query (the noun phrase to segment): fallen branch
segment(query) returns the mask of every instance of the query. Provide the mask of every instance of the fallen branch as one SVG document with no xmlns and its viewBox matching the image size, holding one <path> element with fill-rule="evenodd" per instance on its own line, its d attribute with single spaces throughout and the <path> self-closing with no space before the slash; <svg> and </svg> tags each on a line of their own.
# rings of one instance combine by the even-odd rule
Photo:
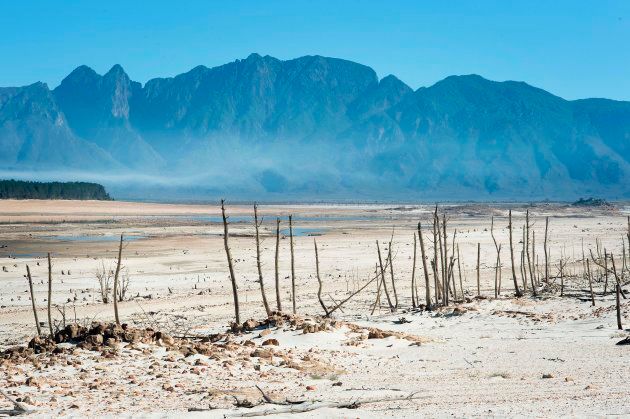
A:
<svg viewBox="0 0 630 419">
<path fill-rule="evenodd" d="M 308 412 L 324 408 L 351 409 L 358 409 L 361 405 L 385 402 L 411 400 L 429 398 L 425 395 L 418 395 L 414 392 L 406 395 L 398 395 L 387 397 L 374 397 L 362 399 L 357 398 L 345 401 L 335 402 L 327 402 L 317 401 L 305 402 L 301 404 L 288 406 L 284 408 L 271 409 L 245 412 L 236 412 L 224 415 L 224 417 L 249 417 L 266 416 L 280 414 L 292 414 Z"/>
<path fill-rule="evenodd" d="M 27 408 L 24 404 L 16 401 L 5 392 L 4 390 L 0 389 L 0 394 L 10 402 L 12 403 L 14 409 L 8 410 L 0 410 L 0 416 L 2 415 L 15 416 L 23 414 L 28 414 L 33 412 L 32 410 Z"/>
</svg>

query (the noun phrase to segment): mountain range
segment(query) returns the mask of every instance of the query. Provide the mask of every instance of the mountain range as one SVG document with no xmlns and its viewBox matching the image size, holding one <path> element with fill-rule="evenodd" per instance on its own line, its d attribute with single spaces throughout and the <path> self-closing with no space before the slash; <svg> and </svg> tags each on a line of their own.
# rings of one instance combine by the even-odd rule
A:
<svg viewBox="0 0 630 419">
<path fill-rule="evenodd" d="M 583 196 L 630 199 L 630 103 L 603 99 L 566 100 L 520 81 L 494 82 L 476 75 L 450 76 L 429 87 L 414 90 L 393 75 L 380 79 L 371 67 L 345 60 L 312 55 L 284 61 L 268 56 L 253 55 L 215 68 L 200 66 L 176 77 L 151 79 L 143 85 L 131 80 L 119 64 L 102 76 L 87 66 L 76 67 L 53 91 L 41 81 L 28 86 L 0 88 L 0 171 L 6 176 L 15 173 L 46 180 L 54 174 L 98 180 L 120 195 L 198 196 L 280 200 L 379 199 L 434 200 L 573 199 Z"/>
</svg>

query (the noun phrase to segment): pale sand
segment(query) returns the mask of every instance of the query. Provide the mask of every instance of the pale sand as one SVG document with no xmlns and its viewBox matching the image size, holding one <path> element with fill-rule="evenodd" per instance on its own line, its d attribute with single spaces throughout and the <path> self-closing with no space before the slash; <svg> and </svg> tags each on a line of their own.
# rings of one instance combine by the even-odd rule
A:
<svg viewBox="0 0 630 419">
<path fill-rule="evenodd" d="M 295 214 L 295 227 L 316 231 L 326 304 L 341 300 L 373 275 L 378 238 L 384 251 L 394 229 L 394 266 L 400 305 L 399 314 L 388 314 L 385 306 L 370 317 L 370 307 L 375 297 L 375 283 L 348 303 L 335 317 L 388 330 L 397 330 L 431 339 L 418 347 L 397 338 L 361 340 L 356 347 L 346 343 L 357 337 L 345 329 L 306 335 L 279 329 L 268 336 L 280 340 L 280 349 L 300 356 L 312 350 L 329 369 L 322 373 L 267 366 L 258 371 L 247 366 L 212 364 L 200 375 L 181 368 L 185 361 L 167 368 L 158 380 L 146 366 L 167 356 L 161 351 L 142 356 L 124 352 L 118 360 L 98 362 L 103 369 L 95 369 L 99 353 L 81 355 L 83 367 L 51 367 L 42 371 L 0 369 L 0 384 L 21 395 L 30 394 L 35 408 L 42 415 L 86 415 L 142 413 L 180 415 L 190 407 L 229 407 L 233 399 L 222 394 L 210 397 L 211 392 L 231 391 L 257 399 L 256 383 L 278 397 L 337 400 L 417 392 L 423 399 L 364 405 L 358 410 L 315 410 L 307 416 L 513 416 L 608 415 L 630 413 L 628 346 L 614 346 L 625 334 L 616 330 L 613 294 L 602 298 L 603 283 L 596 283 L 597 304 L 594 310 L 588 300 L 586 281 L 567 280 L 564 299 L 554 293 L 537 300 L 529 296 L 514 300 L 508 247 L 507 206 L 478 205 L 447 207 L 450 236 L 455 228 L 463 262 L 464 287 L 469 298 L 476 294 L 476 245 L 481 242 L 481 295 L 493 297 L 495 252 L 489 230 L 491 213 L 495 215 L 495 233 L 502 246 L 502 296 L 497 300 L 472 300 L 463 315 L 448 315 L 453 308 L 435 313 L 409 312 L 413 238 L 418 220 L 423 221 L 427 251 L 432 254 L 428 227 L 430 207 L 387 205 L 260 205 L 260 213 L 264 216 L 263 271 L 268 300 L 275 305 L 274 271 L 275 215 Z M 105 320 L 113 319 L 113 306 L 100 304 L 94 272 L 103 260 L 113 269 L 119 233 L 142 238 L 125 243 L 124 264 L 132 279 L 130 294 L 139 298 L 120 304 L 122 320 L 139 326 L 155 322 L 164 327 L 197 334 L 225 330 L 233 317 L 232 296 L 222 238 L 222 225 L 214 221 L 221 212 L 217 205 L 175 205 L 120 202 L 32 201 L 1 201 L 0 210 L 0 256 L 0 264 L 9 272 L 0 272 L 0 349 L 27 342 L 34 329 L 24 265 L 29 264 L 34 275 L 40 321 L 45 321 L 46 275 L 45 252 L 53 252 L 54 305 L 65 304 L 67 318 Z M 595 250 L 596 238 L 613 254 L 621 270 L 622 239 L 627 227 L 625 215 L 615 210 L 586 210 L 549 205 L 531 208 L 539 260 L 543 262 L 544 217 L 550 215 L 551 274 L 556 276 L 561 252 L 572 260 L 567 272 L 579 271 L 582 248 Z M 257 278 L 253 225 L 238 218 L 253 214 L 250 206 L 227 206 L 233 221 L 230 241 L 240 293 L 242 319 L 264 317 Z M 316 295 L 313 236 L 295 237 L 298 314 L 322 314 Z M 290 309 L 290 282 L 289 239 L 283 236 L 279 252 L 283 309 Z M 520 256 L 524 206 L 513 206 L 517 264 Z M 129 372 L 151 378 L 135 388 L 119 377 Z M 22 385 L 27 376 L 49 377 L 41 389 Z M 106 241 L 67 241 L 73 235 L 106 235 Z M 417 275 L 420 295 L 424 299 L 424 279 L 418 251 Z M 84 386 L 95 378 L 113 384 L 90 390 Z M 630 325 L 629 304 L 623 301 L 623 325 Z M 163 391 L 164 380 L 181 384 L 172 391 Z M 394 323 L 401 315 L 412 322 L 400 325 Z M 221 415 L 231 410 L 215 410 L 202 415 Z"/>
</svg>

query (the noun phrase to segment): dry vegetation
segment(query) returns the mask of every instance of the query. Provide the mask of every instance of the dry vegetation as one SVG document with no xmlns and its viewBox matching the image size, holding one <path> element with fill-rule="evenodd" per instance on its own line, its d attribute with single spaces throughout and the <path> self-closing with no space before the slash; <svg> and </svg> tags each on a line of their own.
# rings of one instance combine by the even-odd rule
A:
<svg viewBox="0 0 630 419">
<path fill-rule="evenodd" d="M 46 257 L 2 258 L 4 278 L 24 267 L 24 288 L 3 287 L 0 314 L 3 352 L 0 356 L 0 387 L 6 402 L 0 414 L 115 414 L 160 411 L 242 416 L 309 412 L 319 415 L 344 415 L 337 409 L 360 408 L 376 417 L 393 408 L 398 416 L 430 414 L 435 407 L 460 415 L 564 414 L 557 404 L 574 399 L 573 414 L 627 413 L 628 395 L 622 377 L 629 372 L 626 363 L 615 367 L 627 355 L 629 310 L 625 288 L 630 282 L 630 220 L 611 208 L 575 214 L 562 207 L 519 208 L 517 217 L 510 208 L 471 206 L 398 209 L 361 207 L 348 210 L 355 218 L 310 221 L 329 230 L 321 237 L 295 236 L 293 210 L 306 219 L 303 208 L 264 208 L 274 222 L 268 227 L 255 205 L 250 220 L 230 223 L 229 209 L 222 200 L 217 220 L 182 225 L 172 221 L 121 220 L 99 226 L 100 231 L 111 229 L 120 237 L 110 255 L 103 244 L 82 248 L 46 250 Z M 154 271 L 181 269 L 173 254 L 188 255 L 194 247 L 194 265 L 157 288 Z M 152 254 L 120 231 L 131 224 L 155 237 L 145 242 L 168 241 L 166 246 L 151 248 Z M 17 236 L 46 225 L 44 218 L 35 223 L 26 213 L 26 220 L 4 220 L 4 231 Z M 603 354 L 601 359 L 566 352 L 583 333 L 597 334 L 577 345 L 580 350 Z M 267 296 L 265 276 L 272 272 L 275 306 Z M 20 342 L 28 318 L 36 337 Z M 46 282 L 33 275 L 32 266 L 46 268 Z M 391 218 L 361 219 L 372 212 L 397 215 Z M 212 257 L 202 256 L 207 241 L 214 243 Z M 210 239 L 185 232 L 210 229 Z M 12 248 L 27 247 L 26 240 L 12 240 Z M 59 276 L 54 253 L 58 253 L 64 267 Z M 243 217 L 249 210 L 235 206 L 236 216 Z M 80 218 L 95 222 L 90 212 L 75 215 Z M 450 389 L 454 379 L 468 387 Z M 539 379 L 548 381 L 552 387 L 540 388 Z M 80 252 L 94 252 L 79 262 Z M 80 282 L 83 271 L 91 285 Z M 545 400 L 546 390 L 556 392 Z M 441 391 L 455 392 L 447 398 Z"/>
</svg>

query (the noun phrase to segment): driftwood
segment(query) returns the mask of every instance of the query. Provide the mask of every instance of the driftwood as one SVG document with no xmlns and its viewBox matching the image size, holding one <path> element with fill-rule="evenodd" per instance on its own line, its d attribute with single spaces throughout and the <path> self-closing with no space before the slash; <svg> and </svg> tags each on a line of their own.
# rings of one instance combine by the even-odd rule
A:
<svg viewBox="0 0 630 419">
<path fill-rule="evenodd" d="M 418 395 L 414 392 L 406 395 L 398 395 L 386 397 L 381 397 L 357 398 L 344 401 L 335 402 L 313 401 L 287 402 L 289 405 L 280 408 L 243 412 L 228 413 L 224 417 L 250 417 L 265 416 L 281 414 L 294 414 L 308 412 L 324 408 L 349 409 L 356 409 L 363 405 L 385 402 L 424 399 L 429 397 L 425 395 Z M 271 404 L 284 404 L 272 401 Z"/>
<path fill-rule="evenodd" d="M 9 410 L 0 410 L 0 416 L 4 415 L 13 416 L 32 413 L 33 411 L 25 406 L 24 404 L 16 401 L 4 391 L 5 390 L 0 389 L 0 394 L 6 399 L 13 405 L 13 409 Z"/>
</svg>

